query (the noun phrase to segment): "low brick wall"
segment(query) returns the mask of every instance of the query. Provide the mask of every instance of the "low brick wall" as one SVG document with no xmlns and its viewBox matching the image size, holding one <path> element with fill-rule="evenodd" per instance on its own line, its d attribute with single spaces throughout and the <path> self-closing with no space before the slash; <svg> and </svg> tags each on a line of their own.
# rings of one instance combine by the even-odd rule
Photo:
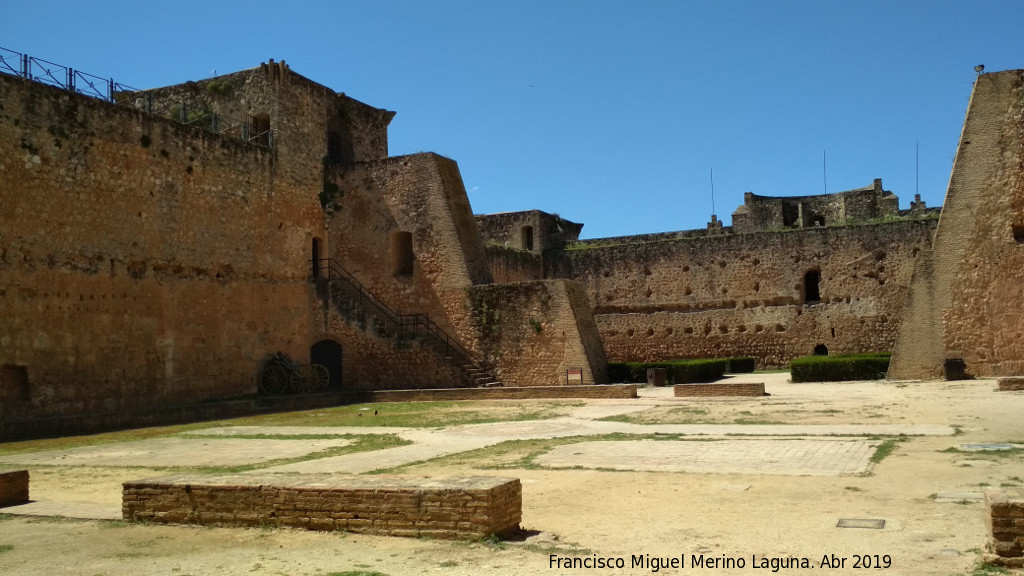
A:
<svg viewBox="0 0 1024 576">
<path fill-rule="evenodd" d="M 518 530 L 522 512 L 522 489 L 519 479 L 487 477 L 446 478 L 420 478 L 389 476 L 304 475 L 298 478 L 269 475 L 206 475 L 184 474 L 123 483 L 123 519 L 173 524 L 248 526 L 279 526 L 329 531 L 338 530 L 379 535 L 457 539 L 500 535 Z"/>
<path fill-rule="evenodd" d="M 29 474 L 28 470 L 6 470 L 0 469 L 0 507 L 10 506 L 24 504 L 29 502 Z"/>
<path fill-rule="evenodd" d="M 678 384 L 674 386 L 674 396 L 679 397 L 692 397 L 696 396 L 700 397 L 719 396 L 767 396 L 763 383 L 712 383 L 710 384 Z"/>
<path fill-rule="evenodd" d="M 998 391 L 1024 391 L 1024 377 L 1016 376 L 1018 377 L 1002 377 L 997 379 Z"/>
<path fill-rule="evenodd" d="M 505 399 L 549 399 L 572 398 L 609 399 L 637 398 L 637 384 L 617 384 L 613 385 L 543 386 L 478 388 L 359 391 L 348 394 L 347 401 L 368 402 L 385 402 Z"/>
<path fill-rule="evenodd" d="M 1002 490 L 988 490 L 985 494 L 991 550 L 990 554 L 985 554 L 985 560 L 991 563 L 1008 567 L 1024 568 L 1024 501 L 1018 493 L 1009 493 Z"/>
</svg>

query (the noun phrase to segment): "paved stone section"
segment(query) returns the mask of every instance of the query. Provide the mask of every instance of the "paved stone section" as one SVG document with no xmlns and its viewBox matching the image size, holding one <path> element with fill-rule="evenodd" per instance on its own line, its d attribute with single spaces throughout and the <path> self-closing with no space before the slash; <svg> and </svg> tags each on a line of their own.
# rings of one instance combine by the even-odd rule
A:
<svg viewBox="0 0 1024 576">
<path fill-rule="evenodd" d="M 575 467 L 672 472 L 833 476 L 865 473 L 870 465 L 870 456 L 879 442 L 860 440 L 805 440 L 747 439 L 743 440 L 698 441 L 595 441 L 559 446 L 535 459 L 538 464 L 558 468 Z"/>
<path fill-rule="evenodd" d="M 405 427 L 369 426 L 223 426 L 219 427 L 190 430 L 179 434 L 183 436 L 310 436 L 336 436 L 374 434 L 396 434 L 410 429 Z"/>
<path fill-rule="evenodd" d="M 348 446 L 352 440 L 342 439 L 308 440 L 303 439 L 287 440 L 186 438 L 182 437 L 165 437 L 146 440 L 63 450 L 55 450 L 2 457 L 4 464 L 35 465 L 70 465 L 93 466 L 233 466 L 259 463 L 281 458 L 299 457 L 330 448 Z"/>
<path fill-rule="evenodd" d="M 418 440 L 414 444 L 373 451 L 361 452 L 294 463 L 251 471 L 252 474 L 265 473 L 338 473 L 357 474 L 394 467 L 485 447 L 497 443 L 489 438 L 462 438 L 429 432 L 407 433 L 402 437 L 412 436 Z"/>
<path fill-rule="evenodd" d="M 79 519 L 121 520 L 122 516 L 121 506 L 117 504 L 112 505 L 81 502 L 59 501 L 34 501 L 29 503 L 15 506 L 0 508 L 0 513 L 21 516 L 61 517 Z"/>
</svg>

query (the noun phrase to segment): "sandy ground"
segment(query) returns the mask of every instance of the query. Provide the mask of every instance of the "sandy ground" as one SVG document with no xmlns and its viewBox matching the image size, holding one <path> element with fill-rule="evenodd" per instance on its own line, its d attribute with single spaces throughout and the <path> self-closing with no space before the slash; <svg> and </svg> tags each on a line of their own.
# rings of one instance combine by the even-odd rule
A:
<svg viewBox="0 0 1024 576">
<path fill-rule="evenodd" d="M 1024 393 L 994 392 L 994 381 L 878 383 L 789 384 L 785 375 L 764 375 L 771 398 L 679 399 L 669 397 L 666 389 L 644 391 L 636 401 L 587 401 L 585 407 L 598 413 L 631 403 L 644 409 L 629 416 L 644 423 L 943 424 L 957 427 L 959 435 L 910 437 L 866 475 L 828 476 L 611 471 L 600 469 L 545 469 L 535 462 L 519 460 L 535 451 L 529 445 L 513 451 L 484 449 L 467 457 L 452 456 L 400 469 L 403 474 L 440 476 L 473 475 L 515 476 L 523 481 L 523 526 L 532 537 L 518 543 L 452 542 L 273 529 L 248 529 L 142 525 L 108 521 L 0 516 L 0 574 L 139 575 L 183 575 L 478 574 L 771 574 L 760 562 L 783 557 L 807 558 L 811 568 L 780 568 L 777 573 L 939 575 L 974 574 L 986 543 L 984 505 L 974 497 L 990 487 L 1024 490 L 1024 455 L 1013 453 L 947 451 L 965 444 L 1024 442 Z M 30 467 L 33 500 L 119 504 L 121 481 L 163 474 L 163 469 L 55 465 Z M 551 557 L 623 559 L 624 569 L 558 568 Z M 837 528 L 839 519 L 885 519 L 884 529 Z M 694 556 L 745 564 L 745 568 L 694 568 Z M 653 569 L 647 558 L 684 558 L 684 567 Z M 889 568 L 854 568 L 857 555 L 887 563 Z M 846 560 L 841 568 L 820 568 L 825 557 Z M 645 562 L 633 568 L 634 557 Z"/>
</svg>

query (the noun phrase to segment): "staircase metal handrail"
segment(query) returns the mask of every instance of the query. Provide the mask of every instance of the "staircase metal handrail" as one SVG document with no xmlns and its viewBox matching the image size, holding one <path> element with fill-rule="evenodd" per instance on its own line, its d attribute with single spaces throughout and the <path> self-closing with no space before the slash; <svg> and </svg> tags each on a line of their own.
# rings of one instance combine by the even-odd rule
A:
<svg viewBox="0 0 1024 576">
<path fill-rule="evenodd" d="M 456 340 L 449 335 L 426 314 L 420 313 L 402 315 L 402 320 L 404 325 L 413 326 L 416 333 L 418 333 L 417 327 L 422 326 L 435 337 L 444 342 L 449 353 L 454 352 L 461 356 L 467 361 L 476 365 L 473 355 Z"/>
<path fill-rule="evenodd" d="M 400 331 L 403 335 L 408 334 L 408 329 L 412 328 L 412 334 L 419 335 L 419 327 L 424 327 L 427 332 L 444 343 L 448 352 L 454 351 L 464 358 L 468 363 L 477 364 L 474 356 L 455 339 L 446 332 L 425 314 L 421 313 L 405 314 L 399 314 L 375 296 L 356 277 L 333 258 L 325 258 L 315 262 L 314 277 L 320 277 L 322 271 L 326 271 L 327 281 L 342 280 L 355 290 L 363 301 L 371 305 L 389 320 L 398 326 Z"/>
</svg>

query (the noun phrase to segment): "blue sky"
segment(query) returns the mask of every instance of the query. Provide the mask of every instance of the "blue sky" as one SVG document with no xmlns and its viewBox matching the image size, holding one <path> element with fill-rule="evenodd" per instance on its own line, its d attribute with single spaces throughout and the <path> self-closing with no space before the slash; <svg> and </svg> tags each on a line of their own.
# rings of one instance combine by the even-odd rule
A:
<svg viewBox="0 0 1024 576">
<path fill-rule="evenodd" d="M 919 146 L 919 191 L 930 206 L 941 204 L 978 63 L 990 71 L 1024 68 L 1024 1 L 1008 1 L 618 1 L 366 1 L 58 2 L 11 2 L 1 10 L 0 46 L 142 88 L 173 84 L 257 66 L 270 58 L 287 61 L 294 71 L 367 103 L 398 112 L 389 132 L 392 155 L 433 151 L 458 161 L 475 213 L 541 209 L 584 224 L 584 238 L 704 227 L 712 211 L 710 175 L 714 172 L 715 212 L 728 224 L 745 191 L 766 195 L 808 195 L 862 187 L 880 177 L 906 208 L 916 188 L 915 147 Z"/>
</svg>

